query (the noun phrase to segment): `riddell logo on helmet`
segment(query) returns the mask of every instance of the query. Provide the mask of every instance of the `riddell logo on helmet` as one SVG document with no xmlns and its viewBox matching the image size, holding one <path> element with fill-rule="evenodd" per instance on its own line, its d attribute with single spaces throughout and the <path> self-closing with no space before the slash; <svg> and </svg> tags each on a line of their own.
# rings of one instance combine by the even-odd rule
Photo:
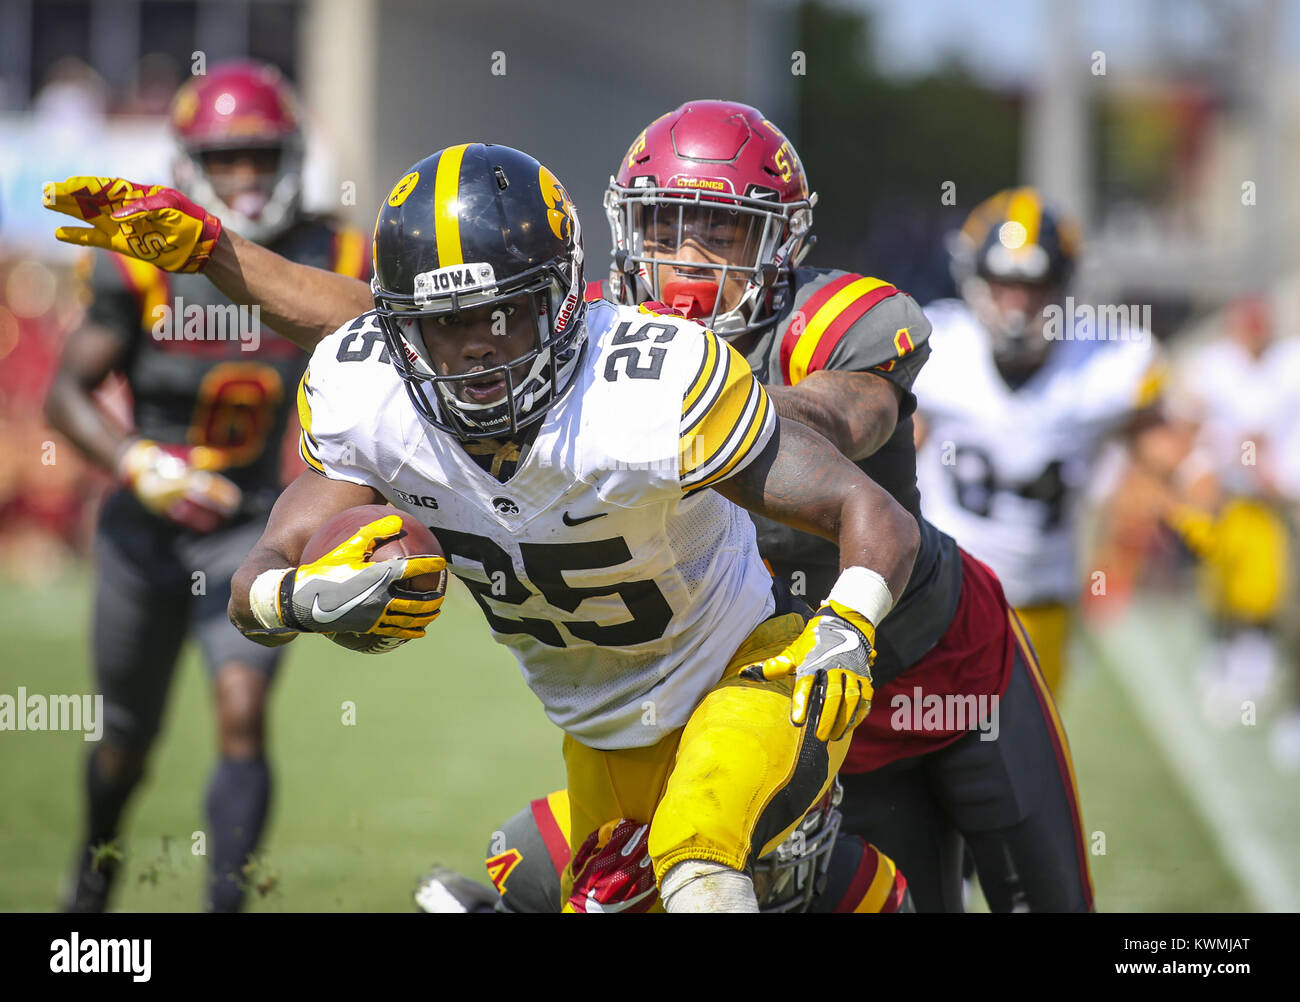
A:
<svg viewBox="0 0 1300 1002">
<path fill-rule="evenodd" d="M 669 187 L 692 188 L 701 188 L 716 191 L 722 191 L 735 194 L 731 182 L 723 178 L 705 178 L 677 175 L 669 180 Z"/>
<path fill-rule="evenodd" d="M 580 300 L 576 291 L 570 293 L 558 311 L 556 319 L 555 328 L 558 331 L 566 328 L 570 319 Z"/>
</svg>

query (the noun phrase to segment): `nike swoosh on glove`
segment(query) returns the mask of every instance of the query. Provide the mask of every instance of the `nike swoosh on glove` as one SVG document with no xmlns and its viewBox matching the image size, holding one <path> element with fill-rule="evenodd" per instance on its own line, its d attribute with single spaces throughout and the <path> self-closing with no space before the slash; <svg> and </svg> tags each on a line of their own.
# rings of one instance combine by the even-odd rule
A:
<svg viewBox="0 0 1300 1002">
<path fill-rule="evenodd" d="M 628 912 L 643 913 L 651 909 L 658 898 L 653 866 L 648 851 L 648 825 L 625 819 L 618 819 L 607 823 L 587 837 L 572 860 L 574 879 L 573 888 L 564 912 L 596 913 Z"/>
<path fill-rule="evenodd" d="M 401 590 L 400 581 L 428 573 L 441 573 L 447 564 L 442 556 L 404 557 L 374 562 L 368 560 L 379 540 L 397 535 L 402 529 L 401 517 L 389 515 L 361 527 L 357 533 L 314 562 L 286 572 L 279 584 L 278 612 L 283 625 L 297 631 L 323 633 L 356 632 L 412 639 L 424 636 L 424 629 L 439 613 L 444 595 L 426 599 L 427 593 Z"/>
<path fill-rule="evenodd" d="M 194 273 L 204 268 L 223 229 L 220 220 L 178 191 L 162 185 L 144 186 L 121 178 L 74 176 L 62 182 L 47 182 L 43 189 L 43 206 L 91 224 L 90 228 L 59 226 L 54 233 L 61 242 L 106 249 L 147 262 L 169 272 Z"/>
<path fill-rule="evenodd" d="M 796 640 L 779 655 L 744 669 L 741 676 L 756 681 L 768 681 L 794 675 L 795 684 L 792 696 L 791 723 L 801 727 L 808 718 L 811 704 L 816 722 L 816 737 L 823 742 L 843 738 L 869 710 L 873 693 L 870 667 L 875 657 L 875 627 L 857 611 L 830 599 L 816 613 Z M 823 686 L 825 695 L 819 708 L 812 694 Z"/>
</svg>

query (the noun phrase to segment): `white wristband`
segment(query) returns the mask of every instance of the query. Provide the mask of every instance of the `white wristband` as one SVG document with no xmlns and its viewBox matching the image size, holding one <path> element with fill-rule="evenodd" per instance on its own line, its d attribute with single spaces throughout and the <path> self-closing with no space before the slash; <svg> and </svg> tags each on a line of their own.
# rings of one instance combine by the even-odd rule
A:
<svg viewBox="0 0 1300 1002">
<path fill-rule="evenodd" d="M 285 626 L 279 611 L 279 594 L 280 586 L 285 574 L 294 571 L 293 567 L 266 570 L 257 576 L 249 590 L 249 603 L 252 614 L 266 630 L 282 630 Z"/>
<path fill-rule="evenodd" d="M 833 600 L 858 612 L 874 626 L 878 625 L 893 607 L 894 599 L 884 578 L 878 573 L 866 567 L 853 566 L 842 572 L 823 604 Z"/>
</svg>

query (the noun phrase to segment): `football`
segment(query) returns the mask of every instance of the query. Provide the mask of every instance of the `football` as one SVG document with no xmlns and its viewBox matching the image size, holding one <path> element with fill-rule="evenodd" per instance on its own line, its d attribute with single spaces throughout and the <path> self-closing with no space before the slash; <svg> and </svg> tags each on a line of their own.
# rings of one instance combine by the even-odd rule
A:
<svg viewBox="0 0 1300 1002">
<path fill-rule="evenodd" d="M 318 559 L 356 533 L 363 526 L 390 514 L 402 517 L 402 530 L 398 535 L 378 542 L 369 559 L 376 561 L 408 556 L 443 556 L 443 550 L 431 531 L 411 516 L 387 505 L 376 504 L 353 507 L 331 518 L 314 533 L 301 554 L 300 564 L 306 564 Z M 366 653 L 386 653 L 406 643 L 405 639 L 371 634 L 341 632 L 324 635 L 336 643 L 350 650 Z M 407 580 L 405 590 L 422 593 L 433 592 L 441 594 L 445 591 L 447 574 L 445 569 L 439 573 L 421 575 Z"/>
</svg>

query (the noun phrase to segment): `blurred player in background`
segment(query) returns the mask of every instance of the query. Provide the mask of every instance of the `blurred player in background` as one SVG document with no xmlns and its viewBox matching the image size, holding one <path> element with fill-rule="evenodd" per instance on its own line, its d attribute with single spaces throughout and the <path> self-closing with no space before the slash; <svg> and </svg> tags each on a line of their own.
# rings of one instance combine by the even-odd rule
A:
<svg viewBox="0 0 1300 1002">
<path fill-rule="evenodd" d="M 1079 252 L 1079 237 L 1073 224 L 1048 207 L 1033 189 L 1021 188 L 998 193 L 973 210 L 955 242 L 953 268 L 962 298 L 935 302 L 925 309 L 932 326 L 930 362 L 917 378 L 917 473 L 926 516 L 994 570 L 1031 641 L 1048 685 L 1058 700 L 1064 686 L 1066 645 L 1081 574 L 1076 541 L 1079 501 L 1094 475 L 1099 451 L 1115 435 L 1136 437 L 1155 424 L 1163 363 L 1150 335 L 1130 318 L 1118 322 L 1099 313 L 1088 329 L 1066 312 L 1065 292 Z"/>
<path fill-rule="evenodd" d="M 211 678 L 218 722 L 219 758 L 206 795 L 210 879 L 205 906 L 214 911 L 237 911 L 243 899 L 241 868 L 260 841 L 268 810 L 272 778 L 265 753 L 265 703 L 281 652 L 246 640 L 226 619 L 231 574 L 261 533 L 281 483 L 281 443 L 293 413 L 295 385 L 305 364 L 304 356 L 194 274 L 169 274 L 135 258 L 96 252 L 91 280 L 93 299 L 84 325 L 70 335 L 46 407 L 49 423 L 122 483 L 104 502 L 97 527 L 93 653 L 96 682 L 105 699 L 106 735 L 88 758 L 85 780 L 86 827 L 65 906 L 74 911 L 103 911 L 121 855 L 105 846 L 117 840 L 126 803 L 143 775 L 183 641 L 194 635 Z M 365 236 L 301 212 L 302 134 L 294 94 L 273 66 L 234 62 L 188 82 L 175 96 L 171 121 L 179 152 L 174 174 L 179 187 L 287 258 L 362 278 L 369 261 Z M 133 399 L 134 430 L 124 431 L 97 404 L 91 393 L 114 371 L 124 375 Z M 90 206 L 106 196 L 93 178 L 70 193 Z M 221 224 L 205 217 L 207 240 L 214 240 Z"/>
<path fill-rule="evenodd" d="M 1170 402 L 1176 416 L 1195 430 L 1196 494 L 1171 520 L 1202 559 L 1201 590 L 1215 633 L 1215 643 L 1202 673 L 1205 712 L 1209 720 L 1224 724 L 1239 721 L 1243 701 L 1261 702 L 1276 685 L 1293 685 L 1283 665 L 1293 633 L 1284 621 L 1294 592 L 1291 564 L 1295 533 L 1292 521 L 1300 488 L 1300 459 L 1296 456 L 1297 395 L 1300 391 L 1300 340 L 1277 337 L 1269 303 L 1261 297 L 1247 295 L 1228 308 L 1226 333 L 1190 351 L 1178 362 Z M 1274 732 L 1273 751 L 1280 765 L 1300 767 L 1300 726 L 1293 706 Z M 1213 382 L 1203 378 L 1206 372 L 1216 373 Z"/>
<path fill-rule="evenodd" d="M 859 837 L 841 832 L 842 787 L 837 781 L 786 841 L 754 864 L 754 886 L 761 912 L 886 913 L 915 911 L 904 876 L 887 857 Z M 491 888 L 437 865 L 420 882 L 414 895 L 417 906 L 428 913 L 461 912 L 552 913 L 561 910 L 561 874 L 571 855 L 568 792 L 561 789 L 536 800 L 507 820 L 491 838 L 486 862 Z M 592 834 L 578 851 L 576 867 L 585 878 L 571 896 L 580 912 L 648 911 L 653 903 L 654 882 L 649 873 L 644 825 L 621 819 Z"/>
</svg>

